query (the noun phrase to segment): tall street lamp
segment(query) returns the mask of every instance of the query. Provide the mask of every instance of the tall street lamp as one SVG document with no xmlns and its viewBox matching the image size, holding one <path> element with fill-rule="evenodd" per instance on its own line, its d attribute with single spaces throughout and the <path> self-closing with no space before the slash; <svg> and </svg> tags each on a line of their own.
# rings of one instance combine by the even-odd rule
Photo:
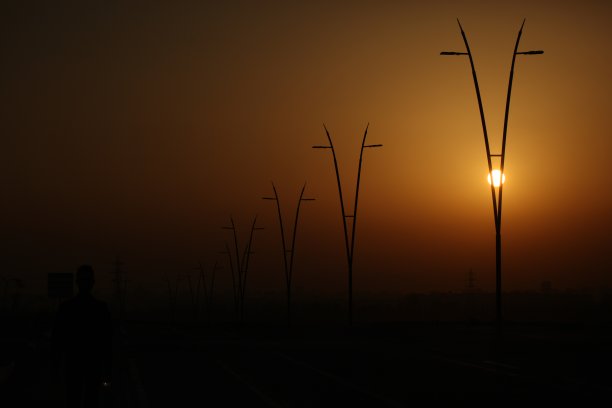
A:
<svg viewBox="0 0 612 408">
<path fill-rule="evenodd" d="M 501 154 L 492 154 L 490 150 L 489 141 L 481 96 L 474 63 L 466 35 L 458 19 L 457 21 L 466 47 L 466 52 L 453 52 L 443 51 L 440 55 L 468 55 L 471 66 L 483 131 L 489 174 L 488 176 L 491 189 L 496 237 L 496 323 L 498 328 L 501 332 L 502 322 L 502 306 L 501 302 L 502 284 L 501 239 L 502 203 L 503 193 L 503 187 L 505 179 L 504 169 L 506 150 L 507 130 L 511 93 L 513 81 L 515 61 L 517 55 L 534 55 L 543 54 L 542 50 L 532 51 L 518 51 L 518 46 L 520 41 L 525 20 L 524 19 L 518 33 L 514 49 L 509 77 L 503 129 Z M 498 169 L 494 169 L 492 163 L 492 157 L 500 157 L 500 165 Z"/>
<path fill-rule="evenodd" d="M 297 228 L 301 205 L 302 201 L 314 201 L 314 198 L 308 198 L 304 197 L 306 182 L 302 187 L 300 195 L 297 203 L 291 243 L 289 249 L 287 246 L 280 201 L 275 185 L 272 182 L 272 188 L 274 193 L 274 197 L 263 197 L 264 200 L 270 200 L 276 202 L 282 246 L 282 250 L 287 294 L 287 321 L 289 328 L 291 325 L 291 294 L 295 248 L 295 244 L 297 235 Z"/>
<path fill-rule="evenodd" d="M 316 145 L 311 147 L 318 149 L 331 149 L 338 187 L 343 227 L 345 245 L 348 267 L 348 320 L 349 326 L 352 326 L 353 318 L 352 302 L 353 270 L 354 249 L 358 202 L 361 173 L 363 158 L 363 153 L 365 148 L 371 148 L 382 147 L 382 144 L 373 144 L 365 145 L 369 126 L 369 123 L 365 129 L 362 141 L 359 159 L 354 202 L 353 210 L 353 214 L 346 214 L 339 170 L 335 151 L 331 136 L 324 124 L 324 128 L 330 145 Z M 353 219 L 350 237 L 347 222 L 347 218 Z"/>
</svg>

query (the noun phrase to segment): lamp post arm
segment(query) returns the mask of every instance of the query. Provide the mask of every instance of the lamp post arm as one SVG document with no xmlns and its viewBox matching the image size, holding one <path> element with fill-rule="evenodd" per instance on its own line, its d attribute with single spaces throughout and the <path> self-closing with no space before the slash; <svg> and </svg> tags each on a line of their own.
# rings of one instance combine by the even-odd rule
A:
<svg viewBox="0 0 612 408">
<path fill-rule="evenodd" d="M 212 272 L 209 281 L 207 298 L 208 304 L 212 304 L 212 295 L 214 288 L 214 280 L 218 262 L 216 259 L 212 270 Z"/>
<path fill-rule="evenodd" d="M 507 136 L 507 130 L 509 114 L 510 103 L 514 72 L 515 62 L 519 44 L 522 34 L 523 26 L 524 28 L 525 19 L 524 19 L 518 33 L 513 54 L 509 78 L 504 120 L 502 142 L 500 169 L 503 178 L 505 161 L 505 155 Z M 503 195 L 503 183 L 500 183 L 499 190 L 499 202 L 497 214 L 497 219 L 496 223 L 500 231 L 501 229 L 502 199 Z"/>
<path fill-rule="evenodd" d="M 353 213 L 353 224 L 351 233 L 350 262 L 352 267 L 354 250 L 356 225 L 358 204 L 359 190 L 363 157 L 363 153 L 364 149 L 369 126 L 369 123 L 365 129 L 360 152 L 358 167 L 356 186 L 355 199 Z"/>
<path fill-rule="evenodd" d="M 255 216 L 252 223 L 251 231 L 249 236 L 249 240 L 246 249 L 246 254 L 244 270 L 243 274 L 242 293 L 241 291 L 242 299 L 242 303 L 244 303 L 244 298 L 246 286 L 246 280 L 248 271 L 249 263 L 251 252 L 253 237 L 255 230 L 262 229 L 256 227 L 257 216 Z"/>
<path fill-rule="evenodd" d="M 350 252 L 348 231 L 346 219 L 346 215 L 341 183 L 340 175 L 336 156 L 335 151 L 332 140 L 330 134 L 325 125 L 324 124 L 324 128 L 331 148 L 338 187 L 340 203 L 344 234 L 345 242 L 345 246 L 347 259 L 350 264 L 351 253 Z"/>
<path fill-rule="evenodd" d="M 240 293 L 242 284 L 242 263 L 239 249 L 237 233 L 234 222 L 233 217 L 230 217 L 231 227 L 233 234 L 235 248 L 236 260 L 236 265 L 237 287 Z"/>
<path fill-rule="evenodd" d="M 483 131 L 489 174 L 492 174 L 492 165 L 490 148 L 485 118 L 483 105 L 478 82 L 477 76 L 473 59 L 466 35 L 458 19 L 456 19 L 460 28 L 461 34 L 465 44 L 471 67 L 477 98 L 481 120 Z M 495 192 L 495 188 L 492 182 L 491 190 L 496 231 L 498 227 L 498 213 L 497 198 Z"/>
<path fill-rule="evenodd" d="M 234 299 L 234 304 L 236 309 L 236 313 L 239 313 L 239 291 L 237 283 L 237 279 L 235 275 L 236 273 L 233 266 L 232 258 L 230 249 L 228 244 L 226 242 L 226 252 L 228 256 L 228 261 L 229 263 L 232 280 L 232 284 Z"/>
<path fill-rule="evenodd" d="M 199 262 L 199 267 L 197 268 L 199 272 L 198 291 L 199 294 L 200 282 L 204 292 L 205 303 L 208 303 L 208 287 L 204 270 L 203 266 L 201 262 Z"/>
<path fill-rule="evenodd" d="M 304 183 L 303 187 L 302 187 L 296 208 L 296 212 L 295 217 L 291 243 L 288 279 L 288 288 L 290 288 L 292 279 L 294 258 L 295 250 L 295 244 L 296 240 L 298 223 L 300 210 L 306 185 L 306 183 Z"/>
<path fill-rule="evenodd" d="M 288 266 L 286 250 L 286 244 L 282 214 L 280 204 L 280 200 L 276 189 L 274 183 L 272 183 L 272 186 L 276 203 L 279 221 L 280 230 L 282 245 L 282 251 L 284 266 L 284 270 L 287 283 L 290 281 L 290 271 Z"/>
</svg>

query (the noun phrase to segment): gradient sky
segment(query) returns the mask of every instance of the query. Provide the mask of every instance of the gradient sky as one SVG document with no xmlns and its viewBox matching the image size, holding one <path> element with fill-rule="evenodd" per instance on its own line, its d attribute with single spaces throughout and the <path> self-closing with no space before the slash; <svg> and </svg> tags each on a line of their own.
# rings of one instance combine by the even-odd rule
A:
<svg viewBox="0 0 612 408">
<path fill-rule="evenodd" d="M 507 290 L 537 288 L 546 279 L 556 288 L 603 288 L 612 285 L 612 181 L 610 121 L 612 6 L 599 1 L 519 1 L 499 3 L 487 1 L 129 2 L 90 1 L 58 6 L 55 2 L 5 1 L 0 8 L 0 116 L 1 244 L 2 274 L 44 284 L 47 272 L 69 271 L 88 261 L 108 280 L 116 254 L 125 261 L 134 286 L 160 283 L 164 272 L 190 272 L 200 259 L 210 265 L 231 235 L 222 228 L 233 214 L 244 241 L 252 217 L 257 214 L 264 229 L 256 236 L 249 283 L 254 290 L 282 290 L 283 280 L 275 207 L 260 197 L 271 194 L 270 181 L 276 182 L 289 221 L 302 183 L 307 180 L 307 194 L 318 200 L 304 205 L 296 254 L 295 285 L 308 290 L 344 292 L 346 272 L 338 198 L 330 153 L 310 148 L 325 143 L 324 122 L 335 138 L 346 195 L 352 199 L 359 144 L 366 124 L 370 122 L 369 142 L 385 146 L 365 153 L 355 259 L 355 291 L 397 291 L 462 290 L 468 269 L 474 270 L 479 288 L 494 290 L 494 227 L 483 139 L 468 59 L 439 56 L 441 50 L 465 50 L 455 18 L 461 18 L 477 67 L 493 151 L 499 150 L 509 66 L 521 19 L 527 18 L 520 49 L 545 49 L 545 55 L 517 59 L 508 134 L 503 230 L 504 280 Z"/>
</svg>

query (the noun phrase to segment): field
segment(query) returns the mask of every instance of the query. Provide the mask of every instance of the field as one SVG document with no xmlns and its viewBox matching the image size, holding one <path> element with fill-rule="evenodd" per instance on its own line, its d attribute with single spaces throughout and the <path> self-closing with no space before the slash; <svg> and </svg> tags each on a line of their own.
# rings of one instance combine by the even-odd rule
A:
<svg viewBox="0 0 612 408">
<path fill-rule="evenodd" d="M 129 321 L 116 330 L 114 349 L 113 384 L 101 394 L 104 406 L 125 407 L 253 406 L 258 407 L 379 406 L 395 407 L 427 404 L 478 403 L 572 402 L 583 404 L 605 397 L 612 391 L 612 326 L 605 324 L 552 323 L 506 324 L 500 336 L 491 324 L 429 322 L 362 324 L 349 329 L 330 325 L 302 326 L 289 329 L 277 325 L 249 324 L 241 327 L 231 324 L 202 325 Z M 3 336 L 3 355 L 17 356 L 13 373 L 2 385 L 3 400 L 12 402 L 8 406 L 62 406 L 62 376 L 53 375 L 49 370 L 48 343 L 45 336 L 31 332 L 22 324 L 20 329 L 16 325 L 13 332 L 22 336 Z"/>
</svg>

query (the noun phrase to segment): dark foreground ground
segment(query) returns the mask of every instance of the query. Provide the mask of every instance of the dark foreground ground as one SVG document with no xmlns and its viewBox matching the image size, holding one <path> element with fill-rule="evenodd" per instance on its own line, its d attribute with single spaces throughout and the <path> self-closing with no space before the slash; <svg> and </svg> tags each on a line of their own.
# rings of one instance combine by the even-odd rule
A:
<svg viewBox="0 0 612 408">
<path fill-rule="evenodd" d="M 350 330 L 331 327 L 301 327 L 291 330 L 275 327 L 202 327 L 131 322 L 116 334 L 113 384 L 102 395 L 102 407 L 180 407 L 203 406 L 293 407 L 352 406 L 390 407 L 434 405 L 448 406 L 452 403 L 475 403 L 479 405 L 499 405 L 564 402 L 586 404 L 609 400 L 612 390 L 612 326 L 606 325 L 554 324 L 508 324 L 500 341 L 490 325 L 415 323 L 358 326 Z M 24 406 L 59 407 L 63 404 L 62 377 L 49 371 L 48 344 L 41 333 L 28 333 L 12 336 L 5 332 L 1 339 L 4 373 L 0 373 L 0 407 Z M 15 360 L 15 367 L 7 370 L 9 360 Z"/>
</svg>

